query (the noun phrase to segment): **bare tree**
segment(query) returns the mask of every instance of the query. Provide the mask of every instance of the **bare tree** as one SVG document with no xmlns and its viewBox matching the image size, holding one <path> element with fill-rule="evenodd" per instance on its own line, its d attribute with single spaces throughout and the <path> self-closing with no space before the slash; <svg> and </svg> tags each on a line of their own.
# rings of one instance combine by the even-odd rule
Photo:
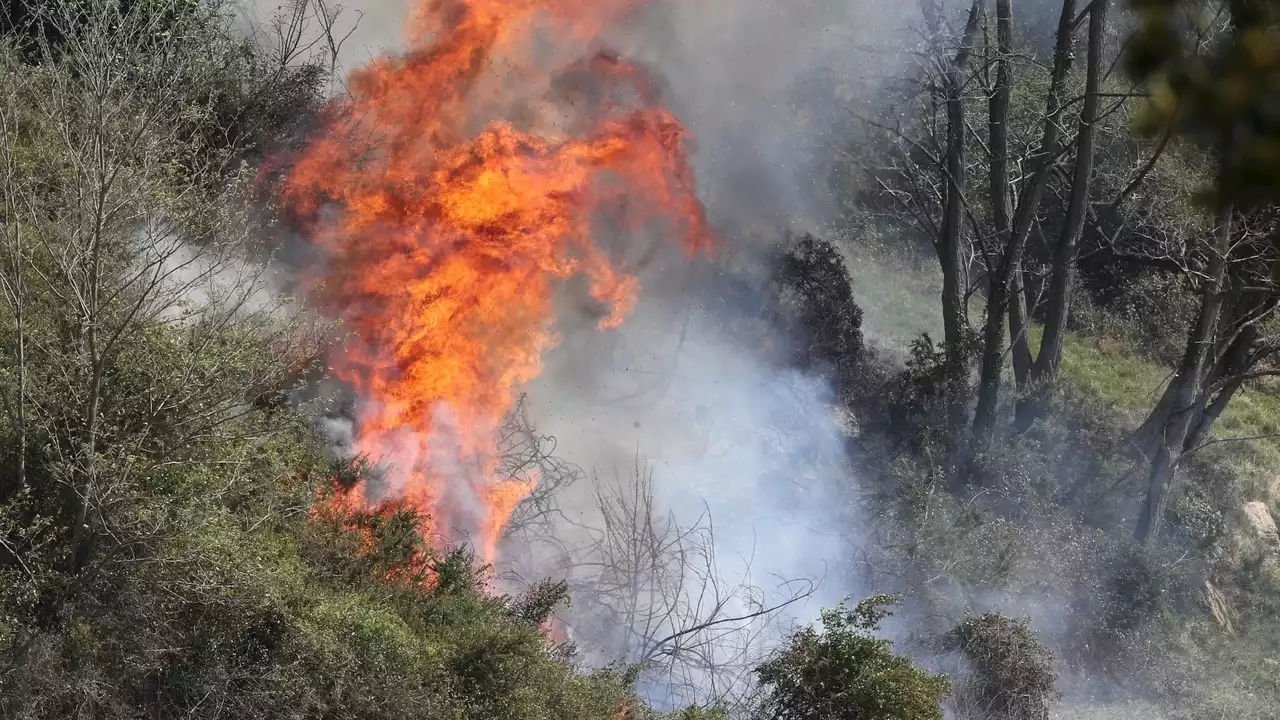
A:
<svg viewBox="0 0 1280 720">
<path fill-rule="evenodd" d="M 250 201 L 250 175 L 241 162 L 254 134 L 221 125 L 220 88 L 239 81 L 238 39 L 224 35 L 216 21 L 217 8 L 174 1 L 171 11 L 104 1 L 88 3 L 45 2 L 31 6 L 33 15 L 58 34 L 56 48 L 43 38 L 43 64 L 6 69 L 6 92 L 16 93 L 0 121 L 25 132 L 3 135 L 5 231 L 0 283 L 17 340 L 16 391 L 6 393 L 20 450 L 37 427 L 51 459 L 42 466 L 42 480 L 62 487 L 71 541 L 64 571 L 78 576 L 102 539 L 156 534 L 161 526 L 121 528 L 114 508 L 150 467 L 179 460 L 192 449 L 258 432 L 246 419 L 262 394 L 285 387 L 317 356 L 323 328 L 271 290 L 268 268 L 251 262 L 261 218 Z M 25 166 L 14 162 L 20 143 L 39 143 L 42 163 Z M 159 337 L 175 350 L 162 360 L 137 355 Z M 20 465 L 19 482 L 30 481 L 30 469 Z M 269 72 L 256 78 L 270 86 L 276 77 Z"/>
<path fill-rule="evenodd" d="M 1274 359 L 1280 351 L 1274 328 L 1280 261 L 1275 241 L 1280 223 L 1274 207 L 1239 204 L 1236 171 L 1247 161 L 1240 155 L 1239 128 L 1228 126 L 1200 146 L 1172 141 L 1173 124 L 1158 129 L 1146 157 L 1131 173 L 1101 180 L 1111 198 L 1085 206 L 1085 218 L 1103 248 L 1119 261 L 1182 276 L 1190 287 L 1195 309 L 1180 356 L 1159 399 L 1131 439 L 1133 449 L 1149 472 L 1145 500 L 1134 531 L 1137 538 L 1147 543 L 1157 537 L 1180 465 L 1206 444 L 1229 439 L 1209 440 L 1214 424 L 1241 389 L 1254 379 L 1276 374 Z M 1235 31 L 1226 3 L 1210 2 L 1185 28 L 1193 52 L 1208 55 L 1220 40 Z M 1060 353 L 1064 318 L 1051 315 L 1038 365 L 1055 361 L 1044 352 Z M 1196 197 L 1201 184 L 1216 179 L 1217 194 L 1210 213 L 1202 213 Z M 1068 214 L 1068 219 L 1079 224 L 1080 216 Z"/>
<path fill-rule="evenodd" d="M 934 243 L 942 267 L 944 332 L 948 358 L 951 391 L 962 405 L 951 408 L 951 424 L 956 430 L 964 423 L 963 400 L 967 395 L 968 298 L 985 282 L 987 306 L 982 335 L 983 352 L 973 435 L 981 448 L 995 426 L 1006 358 L 1006 337 L 1013 331 L 1013 365 L 1020 389 L 1032 378 L 1035 362 L 1027 343 L 1028 312 L 1023 277 L 1023 258 L 1029 238 L 1043 220 L 1042 199 L 1062 161 L 1073 146 L 1085 147 L 1070 208 L 1087 210 L 1094 121 L 1090 113 L 1096 112 L 1106 3 L 1090 4 L 1092 51 L 1090 68 L 1095 74 L 1075 138 L 1066 129 L 1075 101 L 1067 94 L 1080 18 L 1075 0 L 1063 0 L 1037 142 L 1014 150 L 1013 144 L 1024 132 L 1012 111 L 1018 75 L 1038 72 L 1039 65 L 1016 42 L 1012 2 L 995 2 L 995 45 L 977 43 L 978 32 L 987 37 L 988 21 L 986 3 L 972 4 L 953 59 L 945 53 L 943 6 L 925 2 L 925 24 L 930 39 L 921 74 L 934 99 L 922 108 L 906 108 L 920 118 L 891 126 L 874 118 L 866 121 L 896 139 L 900 147 L 890 172 L 870 172 L 879 186 Z M 1078 228 L 1064 232 L 1058 244 L 1064 248 L 1053 275 L 1069 279 L 1080 234 Z M 966 101 L 976 88 L 985 94 L 986 138 L 972 131 Z M 986 193 L 967 181 L 974 170 L 985 166 Z M 941 122 L 930 114 L 940 105 L 946 110 Z M 935 172 L 942 180 L 933 183 L 928 176 Z"/>
<path fill-rule="evenodd" d="M 346 43 L 358 28 L 363 13 L 356 11 L 352 23 L 344 32 L 341 28 L 350 14 L 342 4 L 324 0 L 283 0 L 269 15 L 265 27 L 250 18 L 251 34 L 255 40 L 269 49 L 269 55 L 276 72 L 283 74 L 292 68 L 314 64 L 324 67 L 329 82 L 338 84 L 343 92 L 347 91 L 340 61 Z M 336 89 L 330 86 L 330 93 Z"/>
<path fill-rule="evenodd" d="M 967 319 L 967 296 L 964 279 L 966 275 L 963 222 L 967 208 L 966 111 L 966 87 L 968 83 L 968 68 L 983 8 L 983 0 L 973 0 L 953 58 L 943 59 L 947 51 L 943 45 L 945 18 L 942 3 L 932 0 L 923 2 L 926 25 L 933 48 L 931 56 L 946 64 L 940 72 L 941 84 L 935 91 L 940 94 L 945 107 L 946 125 L 944 160 L 941 167 L 944 187 L 942 217 L 935 243 L 943 275 L 942 305 L 949 391 L 949 422 L 954 429 L 962 425 L 967 414 L 965 408 L 969 375 L 965 355 Z"/>
<path fill-rule="evenodd" d="M 1140 191 L 1168 146 L 1167 140 L 1131 148 L 1120 158 L 1104 158 L 1108 173 L 1121 178 L 1098 191 L 1099 136 L 1110 117 L 1123 119 L 1141 91 L 1116 77 L 1118 51 L 1108 43 L 1110 0 L 1061 1 L 1050 59 L 1039 61 L 1036 48 L 1020 41 L 1013 3 L 996 0 L 993 15 L 984 3 L 973 3 L 954 59 L 941 52 L 935 39 L 919 72 L 922 84 L 932 89 L 932 102 L 895 110 L 887 116 L 909 116 L 890 123 L 874 117 L 863 121 L 896 140 L 888 169 L 871 169 L 869 176 L 900 211 L 901 217 L 933 240 L 943 268 L 945 344 L 954 348 L 947 362 L 958 363 L 948 374 L 968 380 L 960 352 L 965 342 L 947 318 L 967 319 L 968 296 L 981 290 L 985 295 L 978 383 L 970 441 L 971 458 L 984 449 L 998 426 L 1006 372 L 1011 363 L 1018 398 L 1015 430 L 1024 431 L 1044 412 L 1056 386 L 1075 285 L 1076 265 L 1086 228 L 1096 228 L 1100 216 L 1113 217 Z M 943 33 L 941 5 L 925 3 L 925 25 L 932 39 Z M 1031 322 L 1039 316 L 1045 325 L 1038 353 L 1031 346 Z M 986 105 L 969 114 L 965 97 L 982 93 Z M 985 116 L 986 133 L 973 131 L 971 114 Z M 1086 59 L 1082 73 L 1076 72 L 1076 51 L 1083 43 Z M 970 175 L 985 174 L 985 183 L 969 182 Z M 943 119 L 935 117 L 938 106 L 946 110 Z"/>
<path fill-rule="evenodd" d="M 532 488 L 530 494 L 516 509 L 509 520 L 505 531 L 508 536 L 531 538 L 552 538 L 558 524 L 566 520 L 558 501 L 562 494 L 585 477 L 583 470 L 556 455 L 557 441 L 555 437 L 538 434 L 528 415 L 525 395 L 521 395 L 516 404 L 508 413 L 497 434 L 496 440 L 500 458 L 499 473 L 502 481 L 519 483 Z"/>
<path fill-rule="evenodd" d="M 729 705 L 745 701 L 752 686 L 752 669 L 787 628 L 785 608 L 812 596 L 818 579 L 796 580 L 777 579 L 777 587 L 769 591 L 751 582 L 750 561 L 730 575 L 718 560 L 714 524 L 708 512 L 687 525 L 656 507 L 651 473 L 638 464 L 629 479 L 593 480 L 592 520 L 559 508 L 556 532 L 523 535 L 520 528 L 515 536 L 528 553 L 524 564 L 556 577 L 567 578 L 574 607 L 563 620 L 573 642 L 601 663 L 636 663 L 641 670 L 640 686 L 657 702 L 673 706 L 714 701 Z"/>
<path fill-rule="evenodd" d="M 1030 168 L 1020 184 L 1016 205 L 1011 198 L 1008 143 L 1011 57 L 1014 52 L 1012 6 L 1002 1 L 998 7 L 997 81 L 992 97 L 989 119 L 990 153 L 990 192 L 993 211 L 996 255 L 988 260 L 990 271 L 979 394 L 973 429 L 975 440 L 984 445 L 994 427 L 1005 360 L 1006 315 L 1014 337 L 1013 366 L 1020 385 L 1028 380 L 1032 366 L 1030 352 L 1026 345 L 1026 309 L 1018 290 L 1022 285 L 1022 256 L 1033 227 L 1038 220 L 1041 198 L 1066 147 L 1063 136 L 1064 115 L 1067 109 L 1066 82 L 1073 63 L 1074 36 L 1078 21 L 1075 0 L 1064 0 L 1056 36 L 1049 84 L 1046 95 L 1043 128 L 1039 144 L 1024 164 Z M 1091 135 L 1093 123 L 1081 121 L 1086 133 L 1076 140 L 1088 146 L 1081 172 L 1086 180 L 1077 199 L 1074 195 L 1070 206 L 1086 203 L 1092 154 Z M 1091 57 L 1100 56 L 1105 4 L 1095 3 L 1089 13 L 1097 19 L 1098 45 L 1090 45 Z"/>
<path fill-rule="evenodd" d="M 1088 11 L 1089 17 L 1084 97 L 1078 121 L 1074 162 L 1067 205 L 1059 237 L 1053 251 L 1048 291 L 1046 324 L 1039 351 L 1028 382 L 1032 396 L 1030 404 L 1021 403 L 1023 418 L 1020 424 L 1025 426 L 1029 418 L 1043 415 L 1049 394 L 1057 381 L 1070 308 L 1075 266 L 1087 213 L 1091 205 L 1090 195 L 1095 157 L 1095 141 L 1100 112 L 1101 83 L 1103 74 L 1105 32 L 1109 2 L 1105 0 L 1093 0 Z M 1025 348 L 1026 337 L 1023 333 L 1017 341 Z"/>
</svg>

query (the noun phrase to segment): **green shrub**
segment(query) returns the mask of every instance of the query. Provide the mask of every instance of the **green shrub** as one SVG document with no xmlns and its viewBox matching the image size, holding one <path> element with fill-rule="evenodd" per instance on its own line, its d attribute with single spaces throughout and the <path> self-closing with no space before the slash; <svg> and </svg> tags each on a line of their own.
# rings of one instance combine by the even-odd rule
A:
<svg viewBox="0 0 1280 720">
<path fill-rule="evenodd" d="M 821 630 L 809 627 L 798 630 L 783 647 L 756 670 L 763 692 L 756 712 L 758 717 L 782 720 L 942 720 L 941 701 L 951 688 L 946 676 L 932 675 L 913 664 L 910 659 L 893 654 L 891 642 L 872 636 L 896 599 L 886 596 L 876 596 L 864 600 L 851 610 L 842 605 L 822 612 Z"/>
<path fill-rule="evenodd" d="M 778 274 L 783 290 L 783 296 L 793 307 L 800 331 L 808 341 L 803 363 L 828 369 L 844 397 L 855 391 L 865 359 L 862 325 L 863 313 L 854 300 L 853 282 L 842 254 L 830 241 L 807 234 L 792 242 L 782 258 Z"/>
</svg>

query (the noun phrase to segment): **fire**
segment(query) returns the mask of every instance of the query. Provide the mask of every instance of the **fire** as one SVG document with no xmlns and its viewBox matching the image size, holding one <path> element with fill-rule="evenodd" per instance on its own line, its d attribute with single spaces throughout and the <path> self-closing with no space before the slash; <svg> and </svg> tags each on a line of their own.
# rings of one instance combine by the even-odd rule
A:
<svg viewBox="0 0 1280 720">
<path fill-rule="evenodd" d="M 569 633 L 568 626 L 558 617 L 553 616 L 543 623 L 541 630 L 546 637 L 555 645 L 563 645 L 569 643 L 571 639 Z"/>
<path fill-rule="evenodd" d="M 711 250 L 713 243 L 687 160 L 687 133 L 675 116 L 657 103 L 654 85 L 642 68 L 594 48 L 604 30 L 644 2 L 621 0 L 422 0 L 408 20 L 408 53 L 380 59 L 350 77 L 350 93 L 296 163 L 285 182 L 284 199 L 328 258 L 313 287 L 316 302 L 346 322 L 354 337 L 333 369 L 362 395 L 358 447 L 393 468 L 380 490 L 358 486 L 342 502 L 370 506 L 385 498 L 406 502 L 440 525 L 422 528 L 425 537 L 466 533 L 483 560 L 492 561 L 508 520 L 532 487 L 500 477 L 495 434 L 521 386 L 539 373 L 542 354 L 555 344 L 553 293 L 569 277 L 585 277 L 591 295 L 607 308 L 602 328 L 623 321 L 639 292 L 638 281 L 619 268 L 595 240 L 601 223 L 623 233 L 662 232 L 694 253 Z"/>
</svg>

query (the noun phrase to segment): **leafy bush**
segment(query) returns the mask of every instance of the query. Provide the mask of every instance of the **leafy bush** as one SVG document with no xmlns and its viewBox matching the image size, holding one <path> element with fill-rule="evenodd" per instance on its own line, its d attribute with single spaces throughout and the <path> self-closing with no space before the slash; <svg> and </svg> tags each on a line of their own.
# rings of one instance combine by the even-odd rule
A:
<svg viewBox="0 0 1280 720">
<path fill-rule="evenodd" d="M 917 667 L 907 658 L 893 654 L 891 642 L 873 636 L 881 621 L 892 613 L 886 609 L 897 602 L 890 596 L 874 596 L 863 601 L 851 610 L 842 605 L 822 612 L 821 630 L 809 626 L 797 631 L 784 646 L 757 669 L 763 692 L 756 714 L 760 718 L 799 720 L 941 720 L 943 713 L 941 702 L 951 687 L 946 676 L 933 675 Z"/>
<path fill-rule="evenodd" d="M 946 410 L 948 406 L 946 354 L 942 343 L 937 343 L 926 333 L 912 341 L 905 368 L 892 377 L 881 389 L 876 410 L 884 419 L 879 428 L 881 436 L 891 439 L 893 445 L 917 454 L 923 453 L 926 448 L 950 447 L 956 439 L 950 436 L 946 423 Z"/>
<path fill-rule="evenodd" d="M 828 368 L 845 396 L 854 390 L 865 355 L 862 331 L 863 312 L 854 301 L 852 280 L 842 254 L 830 241 L 807 234 L 792 243 L 783 257 L 778 273 L 784 297 L 794 309 L 798 325 L 808 342 L 803 363 Z"/>
</svg>

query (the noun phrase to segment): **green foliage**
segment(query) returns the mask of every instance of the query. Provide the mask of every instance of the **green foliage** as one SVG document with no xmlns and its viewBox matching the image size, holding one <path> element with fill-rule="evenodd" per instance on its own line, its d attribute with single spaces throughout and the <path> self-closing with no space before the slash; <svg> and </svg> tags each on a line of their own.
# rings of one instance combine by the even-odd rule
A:
<svg viewBox="0 0 1280 720">
<path fill-rule="evenodd" d="M 321 103 L 322 69 L 234 33 L 230 5 L 217 0 L 39 0 L 33 25 L 7 26 L 0 54 L 0 550 L 0 716 L 7 718 L 463 718 L 587 720 L 660 718 L 636 697 L 629 668 L 582 671 L 539 630 L 568 599 L 564 583 L 542 582 L 515 596 L 500 595 L 469 549 L 435 547 L 420 535 L 423 519 L 407 506 L 329 516 L 316 510 L 366 471 L 361 461 L 330 463 L 304 413 L 283 402 L 323 352 L 323 331 L 286 299 L 262 300 L 262 278 L 227 284 L 261 248 L 259 202 L 245 165 L 293 144 Z M 936 300 L 916 302 L 904 285 L 937 297 L 937 284 L 875 271 L 853 283 L 840 246 L 806 235 L 785 255 L 782 274 L 808 332 L 808 361 L 833 367 L 846 399 L 870 384 L 889 427 L 863 445 L 890 438 L 880 478 L 897 505 L 884 516 L 898 534 L 886 539 L 902 577 L 928 605 L 968 606 L 979 589 L 1049 604 L 1068 621 L 1062 653 L 1077 668 L 1140 676 L 1182 702 L 1188 716 L 1262 718 L 1275 707 L 1279 573 L 1270 554 L 1229 548 L 1228 488 L 1245 476 L 1257 485 L 1280 465 L 1275 443 L 1253 440 L 1189 464 L 1198 479 L 1172 506 L 1192 558 L 1143 551 L 1107 535 L 1136 489 L 1120 460 L 1124 433 L 1168 373 L 1159 363 L 1179 347 L 1133 348 L 1168 332 L 1152 317 L 1186 293 L 1147 275 L 1067 339 L 1062 368 L 1069 385 L 1059 413 L 1016 439 L 1003 438 L 973 464 L 986 480 L 981 498 L 953 498 L 940 488 L 951 460 L 934 449 L 959 446 L 945 429 L 945 353 L 926 335 L 912 343 L 903 371 L 882 387 L 868 381 L 860 304 L 874 309 L 866 323 L 908 340 L 936 325 Z M 940 719 L 949 681 L 914 665 L 875 634 L 893 600 L 878 597 L 823 613 L 821 627 L 799 629 L 758 668 L 760 718 Z M 1176 130 L 1216 142 L 1228 122 L 1256 127 L 1237 185 L 1250 197 L 1267 198 L 1275 162 L 1275 17 L 1259 3 L 1229 3 L 1239 27 L 1207 56 L 1191 61 L 1159 43 L 1161 3 L 1148 2 L 1134 69 L 1164 74 L 1154 83 L 1156 108 L 1179 107 Z M 968 660 L 972 682 L 959 689 L 1008 717 L 1041 719 L 1055 682 L 1049 657 L 1024 622 L 987 614 L 964 621 L 948 639 Z M 1183 189 L 1205 173 L 1202 153 L 1188 151 L 1153 170 L 1152 230 L 1193 224 Z M 1219 435 L 1272 436 L 1280 425 L 1280 404 L 1266 387 L 1248 387 L 1221 417 Z M 1235 583 L 1223 590 L 1248 638 L 1231 641 L 1212 623 L 1195 622 L 1194 595 L 1210 572 L 1230 573 Z M 1023 101 L 1014 106 L 1016 145 L 1033 145 L 1041 107 Z M 671 720 L 724 720 L 727 711 L 715 707 L 678 709 Z M 1019 73 L 1019 98 L 1035 95 L 1043 77 Z M 1130 138 L 1118 134 L 1108 147 L 1141 158 Z M 1109 181 L 1127 182 L 1127 165 L 1118 162 Z M 177 283 L 148 285 L 149 272 Z"/>
<path fill-rule="evenodd" d="M 792 242 L 784 257 L 779 274 L 785 290 L 799 309 L 800 324 L 810 341 L 810 361 L 832 365 L 841 381 L 849 380 L 856 365 L 863 361 L 862 311 L 854 301 L 853 283 L 844 259 L 838 248 L 829 241 L 807 234 Z"/>
<path fill-rule="evenodd" d="M 1228 0 L 1222 4 L 1226 14 L 1215 19 L 1207 6 L 1191 0 L 1131 0 L 1141 20 L 1127 51 L 1129 70 L 1151 84 L 1151 100 L 1138 127 L 1152 135 L 1168 127 L 1219 148 L 1232 148 L 1216 190 L 1241 206 L 1265 205 L 1280 200 L 1280 93 L 1280 4 L 1272 0 Z M 1226 33 L 1204 40 L 1214 23 L 1225 21 Z"/>
<path fill-rule="evenodd" d="M 59 36 L 29 49 L 40 62 L 0 48 L 0 476 L 0 717 L 191 718 L 516 718 L 568 720 L 648 715 L 624 670 L 579 671 L 539 628 L 565 597 L 564 584 L 540 583 L 516 597 L 500 596 L 467 548 L 434 548 L 420 536 L 421 518 L 405 507 L 331 517 L 320 511 L 335 480 L 348 486 L 362 466 L 329 462 L 305 409 L 283 401 L 317 365 L 327 328 L 272 291 L 251 262 L 263 230 L 240 162 L 287 143 L 320 100 L 315 68 L 294 68 L 233 31 L 230 5 L 216 1 L 48 2 L 31 5 Z"/>
<path fill-rule="evenodd" d="M 796 631 L 789 642 L 756 670 L 763 689 L 759 717 L 765 718 L 804 720 L 942 720 L 941 700 L 950 689 L 946 676 L 935 676 L 917 667 L 907 658 L 893 654 L 891 642 L 873 636 L 882 620 L 891 614 L 887 608 L 897 601 L 889 596 L 874 596 L 849 609 L 842 605 L 822 612 L 821 630 L 810 627 Z"/>
<path fill-rule="evenodd" d="M 946 409 L 949 403 L 947 354 L 945 344 L 933 340 L 926 332 L 911 341 L 904 368 L 893 376 L 883 389 L 884 404 L 882 410 L 886 432 L 900 443 L 918 452 L 951 446 L 954 440 L 946 424 Z M 971 357 L 971 347 L 966 349 L 965 357 Z"/>
</svg>

